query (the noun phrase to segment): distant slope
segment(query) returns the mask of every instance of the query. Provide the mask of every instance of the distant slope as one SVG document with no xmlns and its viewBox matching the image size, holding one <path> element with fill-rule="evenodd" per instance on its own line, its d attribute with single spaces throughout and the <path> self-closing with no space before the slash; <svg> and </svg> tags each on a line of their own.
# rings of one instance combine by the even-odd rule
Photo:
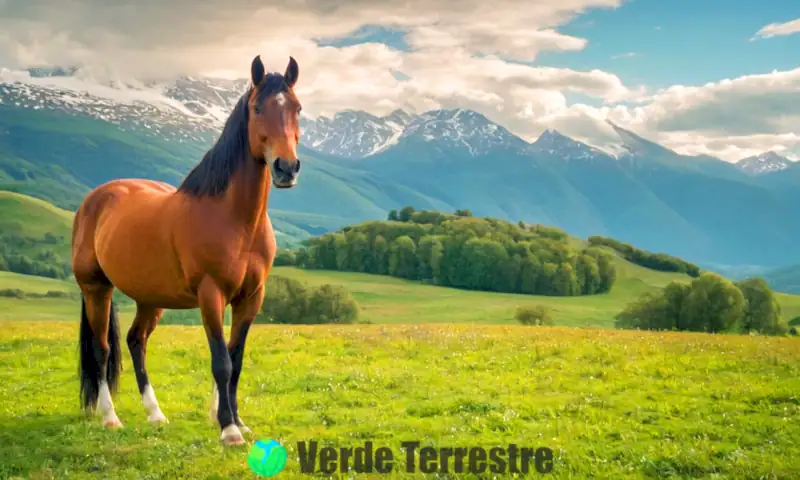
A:
<svg viewBox="0 0 800 480">
<path fill-rule="evenodd" d="M 9 254 L 22 254 L 34 260 L 39 259 L 48 251 L 54 252 L 62 262 L 68 263 L 70 258 L 71 233 L 73 213 L 56 207 L 46 201 L 11 192 L 0 191 L 0 253 Z M 43 259 L 47 263 L 54 263 L 53 259 Z"/>
<path fill-rule="evenodd" d="M 165 140 L 124 131 L 124 127 L 117 126 L 88 116 L 72 115 L 57 111 L 37 111 L 10 107 L 0 103 L 0 190 L 11 190 L 46 199 L 59 206 L 72 209 L 76 208 L 82 197 L 90 188 L 119 177 L 141 177 L 177 183 L 200 157 L 203 148 L 196 143 L 170 143 Z"/>
</svg>

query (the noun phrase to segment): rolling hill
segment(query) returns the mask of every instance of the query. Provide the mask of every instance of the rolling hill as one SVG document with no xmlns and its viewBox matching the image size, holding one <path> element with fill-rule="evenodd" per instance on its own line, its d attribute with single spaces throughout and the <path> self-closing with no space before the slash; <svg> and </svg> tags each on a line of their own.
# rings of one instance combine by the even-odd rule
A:
<svg viewBox="0 0 800 480">
<path fill-rule="evenodd" d="M 46 201 L 7 191 L 0 191 L 0 235 L 26 237 L 35 241 L 32 245 L 20 245 L 14 248 L 20 253 L 31 255 L 36 255 L 42 247 L 52 249 L 63 258 L 69 258 L 73 212 L 56 207 Z M 45 239 L 46 234 L 50 234 L 54 237 L 48 242 Z"/>
</svg>

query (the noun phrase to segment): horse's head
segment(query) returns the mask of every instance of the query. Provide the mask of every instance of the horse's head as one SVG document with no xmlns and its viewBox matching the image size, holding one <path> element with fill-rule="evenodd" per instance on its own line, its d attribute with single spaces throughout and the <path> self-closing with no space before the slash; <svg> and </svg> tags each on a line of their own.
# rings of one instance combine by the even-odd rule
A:
<svg viewBox="0 0 800 480">
<path fill-rule="evenodd" d="M 299 139 L 299 116 L 301 105 L 294 93 L 293 88 L 297 81 L 299 72 L 297 63 L 291 56 L 284 75 L 275 73 L 265 74 L 265 68 L 259 56 L 255 56 L 251 68 L 251 78 L 253 86 L 248 102 L 249 112 L 248 126 L 250 149 L 254 158 L 267 164 L 274 185 L 278 188 L 290 188 L 296 184 L 300 168 L 300 162 L 297 155 L 297 146 Z"/>
</svg>

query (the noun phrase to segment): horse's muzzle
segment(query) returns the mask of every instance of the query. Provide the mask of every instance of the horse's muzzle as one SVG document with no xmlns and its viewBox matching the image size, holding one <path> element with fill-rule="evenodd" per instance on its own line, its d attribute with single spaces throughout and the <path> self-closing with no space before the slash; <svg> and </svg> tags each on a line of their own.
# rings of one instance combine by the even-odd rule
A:
<svg viewBox="0 0 800 480">
<path fill-rule="evenodd" d="M 272 174 L 272 180 L 275 187 L 280 188 L 290 188 L 296 185 L 300 169 L 300 160 L 289 161 L 282 158 L 278 158 L 273 161 L 271 166 Z"/>
</svg>

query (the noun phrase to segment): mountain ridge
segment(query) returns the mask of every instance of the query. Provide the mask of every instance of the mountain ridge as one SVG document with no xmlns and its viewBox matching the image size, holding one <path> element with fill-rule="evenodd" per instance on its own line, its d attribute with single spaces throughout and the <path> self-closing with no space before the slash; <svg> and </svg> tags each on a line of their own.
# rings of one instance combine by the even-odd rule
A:
<svg viewBox="0 0 800 480">
<path fill-rule="evenodd" d="M 787 220 L 800 203 L 795 187 L 800 169 L 791 167 L 754 176 L 733 164 L 711 157 L 687 157 L 609 122 L 620 139 L 614 153 L 567 137 L 555 130 L 547 130 L 530 143 L 479 113 L 465 109 L 436 109 L 416 115 L 398 109 L 382 117 L 350 109 L 330 117 L 302 118 L 301 155 L 309 159 L 298 188 L 270 199 L 270 207 L 297 217 L 317 219 L 306 226 L 312 230 L 378 218 L 390 209 L 406 205 L 445 211 L 468 208 L 478 215 L 554 225 L 578 236 L 608 235 L 653 251 L 663 251 L 703 263 L 779 265 L 800 260 L 800 249 L 792 244 L 800 229 Z M 78 94 L 62 82 L 75 82 L 74 77 L 26 77 L 30 83 L 3 81 L 16 76 L 6 73 L 0 75 L 0 188 L 38 195 L 63 195 L 73 207 L 77 197 L 105 177 L 150 175 L 176 184 L 214 140 L 233 103 L 246 88 L 246 82 L 185 78 L 171 85 L 157 84 L 134 92 L 96 85 L 97 93 Z M 65 121 L 64 113 L 79 118 L 79 122 Z M 42 78 L 54 80 L 55 85 L 41 85 Z M 68 159 L 58 145 L 68 146 Z M 156 101 L 150 94 L 162 92 Z"/>
</svg>

